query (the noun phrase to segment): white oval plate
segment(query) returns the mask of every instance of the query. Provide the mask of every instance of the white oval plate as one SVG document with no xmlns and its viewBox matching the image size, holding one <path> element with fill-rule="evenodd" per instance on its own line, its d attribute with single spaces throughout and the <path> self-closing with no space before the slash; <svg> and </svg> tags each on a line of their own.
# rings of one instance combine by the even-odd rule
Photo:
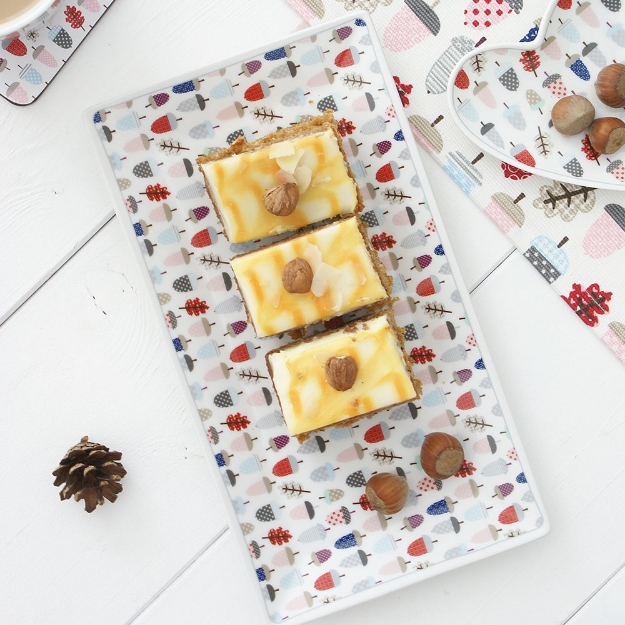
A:
<svg viewBox="0 0 625 625">
<path fill-rule="evenodd" d="M 597 117 L 625 117 L 624 109 L 613 109 L 602 104 L 596 96 L 594 83 L 601 68 L 615 61 L 622 62 L 625 58 L 625 11 L 620 0 L 590 0 L 572 3 L 568 0 L 552 0 L 538 29 L 534 27 L 527 35 L 537 34 L 531 42 L 514 42 L 505 47 L 500 44 L 482 46 L 461 58 L 450 77 L 447 93 L 451 112 L 458 127 L 482 149 L 510 165 L 541 176 L 579 185 L 616 190 L 625 190 L 625 148 L 613 155 L 595 155 L 590 149 L 586 133 L 566 138 L 551 126 L 550 111 L 559 98 L 573 94 L 584 95 L 594 104 Z"/>
</svg>

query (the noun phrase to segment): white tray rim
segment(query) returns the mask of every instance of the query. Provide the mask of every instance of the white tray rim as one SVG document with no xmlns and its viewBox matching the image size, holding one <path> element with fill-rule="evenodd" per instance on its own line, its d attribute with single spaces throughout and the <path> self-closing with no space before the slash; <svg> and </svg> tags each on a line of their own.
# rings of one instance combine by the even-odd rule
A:
<svg viewBox="0 0 625 625">
<path fill-rule="evenodd" d="M 535 501 L 542 513 L 543 523 L 541 527 L 506 541 L 498 543 L 419 571 L 386 581 L 362 592 L 353 594 L 336 601 L 314 607 L 300 614 L 288 618 L 289 623 L 300 625 L 349 608 L 410 586 L 416 583 L 530 542 L 548 534 L 550 530 L 550 523 L 530 469 L 499 380 L 491 365 L 492 361 L 457 261 L 454 255 L 438 208 L 398 93 L 393 89 L 389 94 L 428 205 L 433 218 L 466 312 L 484 360 L 490 364 L 487 370 L 504 416 L 506 425 L 518 456 L 523 459 L 523 470 Z M 271 50 L 345 24 L 359 18 L 366 21 L 385 84 L 393 85 L 394 81 L 385 59 L 380 41 L 367 11 L 354 11 L 345 16 L 320 23 L 229 58 L 131 92 L 91 107 L 82 114 L 95 156 L 103 172 L 116 215 L 121 220 L 128 220 L 128 214 L 119 189 L 111 175 L 110 166 L 93 121 L 94 114 L 100 110 L 143 96 L 227 66 L 242 62 Z M 260 585 L 249 560 L 248 547 L 223 479 L 216 462 L 186 379 L 174 351 L 170 349 L 171 340 L 166 327 L 162 322 L 162 308 L 131 228 L 122 227 L 153 309 L 156 324 L 190 413 L 190 417 L 221 497 L 230 528 L 264 622 L 268 625 L 276 625 L 270 618 Z"/>
</svg>

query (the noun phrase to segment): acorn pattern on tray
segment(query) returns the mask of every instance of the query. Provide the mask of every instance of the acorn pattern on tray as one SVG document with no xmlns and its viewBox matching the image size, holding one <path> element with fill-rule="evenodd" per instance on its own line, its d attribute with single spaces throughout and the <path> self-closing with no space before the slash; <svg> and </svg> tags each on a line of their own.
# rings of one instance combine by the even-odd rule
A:
<svg viewBox="0 0 625 625">
<path fill-rule="evenodd" d="M 58 7 L 49 18 L 44 16 L 43 20 L 18 31 L 4 38 L 0 44 L 0 73 L 3 79 L 3 85 L 1 95 L 14 104 L 25 105 L 33 103 L 42 93 L 106 11 L 113 4 L 114 0 L 57 0 L 52 7 Z"/>
<path fill-rule="evenodd" d="M 391 88 L 408 93 L 409 83 L 384 84 L 366 22 L 358 18 L 336 28 L 221 69 L 97 112 L 93 118 L 128 213 L 128 224 L 143 255 L 175 351 L 195 402 L 239 522 L 270 617 L 275 623 L 320 604 L 363 591 L 401 575 L 419 575 L 420 569 L 533 532 L 542 525 L 542 514 L 534 500 L 473 333 L 388 94 Z M 350 428 L 328 428 L 301 444 L 288 435 L 265 365 L 265 352 L 289 341 L 287 337 L 258 340 L 248 321 L 228 263 L 231 256 L 260 243 L 228 244 L 194 163 L 195 156 L 228 145 L 241 135 L 249 140 L 321 112 L 327 107 L 334 109 L 346 152 L 365 201 L 362 219 L 367 223 L 370 240 L 393 279 L 394 314 L 406 333 L 406 346 L 424 390 L 422 399 L 365 419 Z M 467 460 L 457 475 L 444 482 L 429 479 L 419 466 L 419 450 L 426 433 L 436 430 L 450 432 L 462 440 Z M 408 478 L 410 493 L 407 506 L 398 514 L 386 517 L 372 510 L 364 495 L 364 484 L 374 472 L 393 471 Z M 321 324 L 314 331 L 333 327 L 355 318 L 351 315 Z"/>
</svg>

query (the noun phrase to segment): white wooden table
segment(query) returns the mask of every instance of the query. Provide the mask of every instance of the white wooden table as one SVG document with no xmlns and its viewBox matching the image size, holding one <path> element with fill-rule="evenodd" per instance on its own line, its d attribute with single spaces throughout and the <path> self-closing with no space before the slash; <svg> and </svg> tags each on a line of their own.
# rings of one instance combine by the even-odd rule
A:
<svg viewBox="0 0 625 625">
<path fill-rule="evenodd" d="M 0 101 L 0 344 L 0 402 L 3 428 L 0 440 L 0 622 L 4 624 L 111 623 L 251 623 L 259 621 L 259 608 L 247 587 L 221 504 L 163 345 L 152 341 L 156 323 L 113 210 L 81 119 L 82 111 L 94 104 L 225 58 L 293 31 L 301 21 L 282 0 L 231 2 L 184 0 L 118 0 L 38 102 L 22 109 Z M 613 624 L 625 620 L 625 539 L 621 519 L 625 511 L 625 368 L 575 317 L 529 264 L 427 156 L 423 157 L 451 239 L 551 521 L 552 531 L 546 538 L 320 621 L 330 625 L 345 622 L 413 622 L 446 624 Z M 120 499 L 87 516 L 78 503 L 60 502 L 50 474 L 68 447 L 85 435 L 122 451 L 128 473 Z"/>
</svg>

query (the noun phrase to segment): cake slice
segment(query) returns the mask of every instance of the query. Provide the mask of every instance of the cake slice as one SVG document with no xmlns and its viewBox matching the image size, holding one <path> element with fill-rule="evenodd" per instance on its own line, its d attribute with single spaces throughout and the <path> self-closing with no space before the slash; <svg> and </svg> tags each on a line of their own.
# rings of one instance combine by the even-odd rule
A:
<svg viewBox="0 0 625 625">
<path fill-rule="evenodd" d="M 265 358 L 289 433 L 303 443 L 315 430 L 329 426 L 348 427 L 361 418 L 418 398 L 421 394 L 421 383 L 413 377 L 410 362 L 403 349 L 403 339 L 390 312 L 357 321 L 332 332 L 326 332 L 269 352 Z"/>
<path fill-rule="evenodd" d="M 331 111 L 327 111 L 324 115 L 287 127 L 251 143 L 239 138 L 229 147 L 212 154 L 198 157 L 197 163 L 204 176 L 207 189 L 226 236 L 232 242 L 244 242 L 298 229 L 323 220 L 360 211 L 363 207 L 362 199 L 341 146 L 341 138 Z"/>
<path fill-rule="evenodd" d="M 348 217 L 284 240 L 232 258 L 231 265 L 250 320 L 259 338 L 286 332 L 337 316 L 358 308 L 367 307 L 372 311 L 376 305 L 386 302 L 392 288 L 392 279 L 387 276 L 357 217 Z"/>
</svg>

